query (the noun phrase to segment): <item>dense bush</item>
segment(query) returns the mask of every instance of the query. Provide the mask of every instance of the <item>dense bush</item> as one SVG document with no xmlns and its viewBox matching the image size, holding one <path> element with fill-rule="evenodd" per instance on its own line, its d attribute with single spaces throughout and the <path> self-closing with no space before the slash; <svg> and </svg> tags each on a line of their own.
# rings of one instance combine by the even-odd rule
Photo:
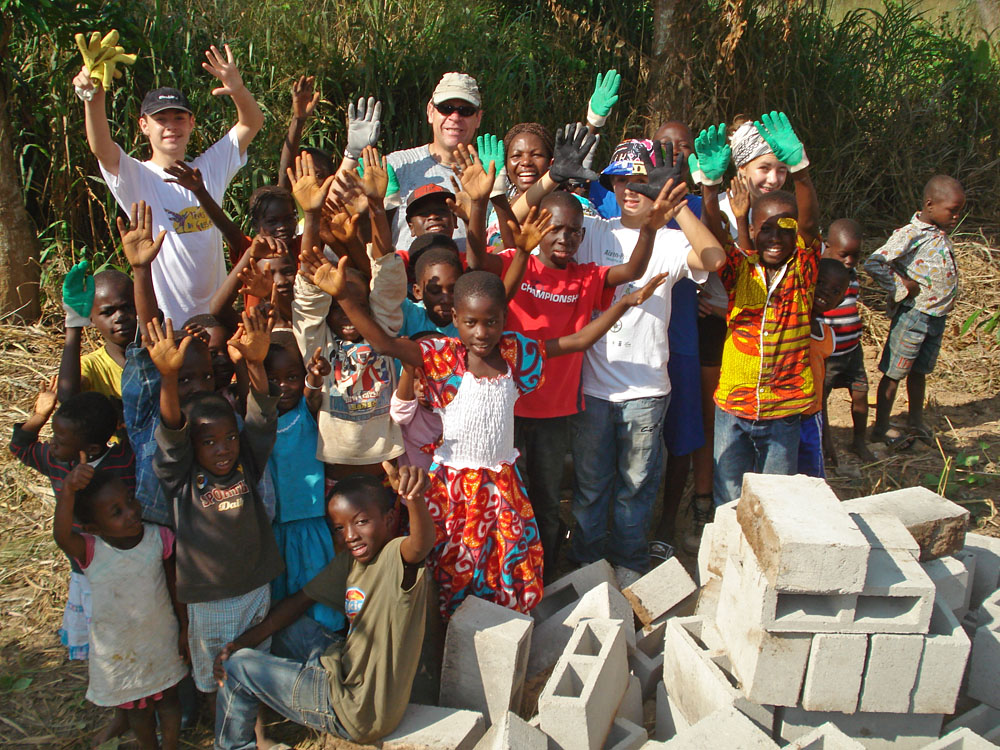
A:
<svg viewBox="0 0 1000 750">
<path fill-rule="evenodd" d="M 908 218 L 923 180 L 939 170 L 957 175 L 970 187 L 970 208 L 976 222 L 1000 223 L 997 124 L 1000 120 L 1000 65 L 995 44 L 953 24 L 927 21 L 910 6 L 893 3 L 876 12 L 856 10 L 834 24 L 822 3 L 765 4 L 734 0 L 679 0 L 675 57 L 654 59 L 652 2 L 613 4 L 595 0 L 471 1 L 465 5 L 447 0 L 141 0 L 107 2 L 88 0 L 88 28 L 63 28 L 49 36 L 16 26 L 6 70 L 10 78 L 16 154 L 24 181 L 26 202 L 42 236 L 47 256 L 67 259 L 85 251 L 100 260 L 115 251 L 107 226 L 115 208 L 85 144 L 82 109 L 68 85 L 80 62 L 71 38 L 76 31 L 119 29 L 127 51 L 139 51 L 141 60 L 115 86 L 109 107 L 113 135 L 129 152 L 146 154 L 136 121 L 142 93 L 158 85 L 179 85 L 192 98 L 199 126 L 190 151 L 195 154 L 232 124 L 232 104 L 210 96 L 213 80 L 199 66 L 208 43 L 231 42 L 246 81 L 270 117 L 253 147 L 250 161 L 229 190 L 226 209 L 235 216 L 252 189 L 272 179 L 287 121 L 290 82 L 302 72 L 316 74 L 325 100 L 303 141 L 339 154 L 342 147 L 346 102 L 372 92 L 385 102 L 383 148 L 415 145 L 428 139 L 422 108 L 436 80 L 446 70 L 462 69 L 479 78 L 486 104 L 483 130 L 501 134 L 519 120 L 538 120 L 551 126 L 582 117 L 596 72 L 615 66 L 623 73 L 622 98 L 606 129 L 605 156 L 617 138 L 645 131 L 668 112 L 652 112 L 648 101 L 700 128 L 736 115 L 781 108 L 789 113 L 809 151 L 826 219 L 849 214 L 868 221 L 899 222 Z"/>
</svg>

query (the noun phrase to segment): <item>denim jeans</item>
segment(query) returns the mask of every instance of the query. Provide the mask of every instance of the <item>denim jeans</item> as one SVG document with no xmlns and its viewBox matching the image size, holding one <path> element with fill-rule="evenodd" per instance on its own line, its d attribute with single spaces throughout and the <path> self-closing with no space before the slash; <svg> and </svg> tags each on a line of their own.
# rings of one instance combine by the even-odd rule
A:
<svg viewBox="0 0 1000 750">
<path fill-rule="evenodd" d="M 649 566 L 647 535 L 662 471 L 663 451 L 661 431 L 670 396 L 634 399 L 620 402 L 612 402 L 587 396 L 585 411 L 571 417 L 571 441 L 575 475 L 573 499 L 573 513 L 576 523 L 572 541 L 571 557 L 580 565 L 603 559 L 645 574 Z"/>
<path fill-rule="evenodd" d="M 568 416 L 549 418 L 514 417 L 514 441 L 520 455 L 517 461 L 517 467 L 526 486 L 528 495 L 536 520 L 544 553 L 544 571 L 546 580 L 550 579 L 556 570 L 561 537 L 559 511 L 565 459 L 570 447 Z"/>
<path fill-rule="evenodd" d="M 260 703 L 264 703 L 283 716 L 299 724 L 347 739 L 351 739 L 337 717 L 331 704 L 328 672 L 319 664 L 319 657 L 340 638 L 306 616 L 274 636 L 272 646 L 273 652 L 284 654 L 285 658 L 251 649 L 236 651 L 225 663 L 226 679 L 217 696 L 215 747 L 219 750 L 256 750 L 254 727 Z"/>
<path fill-rule="evenodd" d="M 797 474 L 801 416 L 797 414 L 776 419 L 756 420 L 735 416 L 716 406 L 714 444 L 714 501 L 717 506 L 739 498 L 741 494 L 744 473 L 791 475 Z"/>
</svg>

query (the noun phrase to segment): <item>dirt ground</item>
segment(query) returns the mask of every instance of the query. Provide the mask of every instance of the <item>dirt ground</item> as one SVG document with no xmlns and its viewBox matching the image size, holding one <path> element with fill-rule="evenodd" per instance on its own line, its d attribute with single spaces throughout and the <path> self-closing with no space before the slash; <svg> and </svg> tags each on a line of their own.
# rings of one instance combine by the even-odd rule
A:
<svg viewBox="0 0 1000 750">
<path fill-rule="evenodd" d="M 923 483 L 971 510 L 978 531 L 1000 537 L 1000 519 L 996 508 L 1000 487 L 1000 351 L 993 333 L 975 329 L 960 337 L 959 325 L 977 309 L 985 308 L 990 315 L 1000 307 L 1000 250 L 969 242 L 958 247 L 964 294 L 952 317 L 936 371 L 928 380 L 927 419 L 938 435 L 934 447 L 918 442 L 898 454 L 874 444 L 876 461 L 863 465 L 845 450 L 851 435 L 848 392 L 836 391 L 830 399 L 830 420 L 842 463 L 827 479 L 842 500 Z M 0 747 L 82 749 L 111 712 L 94 708 L 84 698 L 87 680 L 86 663 L 68 661 L 56 633 L 61 621 L 69 567 L 51 538 L 52 495 L 47 480 L 17 464 L 5 450 L 0 455 L 0 627 Z M 14 423 L 25 420 L 30 413 L 40 380 L 56 371 L 62 341 L 56 324 L 31 327 L 0 325 L 0 397 L 4 406 L 0 419 L 0 431 L 9 436 Z M 871 385 L 870 402 L 873 411 L 878 374 L 876 365 L 889 325 L 881 311 L 881 294 L 866 286 L 861 297 L 866 307 L 865 353 Z M 275 737 L 305 750 L 357 746 L 319 739 L 312 733 L 278 722 L 269 730 Z M 211 732 L 204 726 L 184 733 L 181 744 L 185 748 L 211 748 Z M 893 418 L 900 424 L 907 405 L 905 389 L 901 387 Z M 678 539 L 689 523 L 684 504 L 677 520 Z M 104 744 L 105 749 L 120 746 L 115 741 Z M 53 313 L 47 323 L 58 323 Z"/>
</svg>

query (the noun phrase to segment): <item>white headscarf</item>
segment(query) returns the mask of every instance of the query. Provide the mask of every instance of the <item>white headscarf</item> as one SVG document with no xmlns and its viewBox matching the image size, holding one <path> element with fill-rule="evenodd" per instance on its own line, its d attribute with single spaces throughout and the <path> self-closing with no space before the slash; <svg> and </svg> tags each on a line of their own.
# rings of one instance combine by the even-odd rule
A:
<svg viewBox="0 0 1000 750">
<path fill-rule="evenodd" d="M 732 160 L 736 167 L 740 168 L 756 158 L 774 152 L 763 138 L 752 121 L 748 121 L 741 125 L 730 138 L 730 144 L 732 152 Z"/>
</svg>

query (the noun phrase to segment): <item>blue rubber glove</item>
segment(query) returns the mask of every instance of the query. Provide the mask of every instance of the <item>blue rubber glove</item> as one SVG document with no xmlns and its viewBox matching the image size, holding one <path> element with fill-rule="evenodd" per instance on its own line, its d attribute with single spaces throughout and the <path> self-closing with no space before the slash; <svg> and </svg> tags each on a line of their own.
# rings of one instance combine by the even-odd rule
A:
<svg viewBox="0 0 1000 750">
<path fill-rule="evenodd" d="M 600 127 L 604 125 L 611 110 L 618 100 L 618 92 L 620 87 L 621 77 L 616 70 L 611 69 L 604 75 L 598 74 L 594 91 L 589 101 L 587 122 L 594 127 Z"/>
<path fill-rule="evenodd" d="M 731 149 L 726 136 L 726 125 L 722 123 L 701 131 L 695 140 L 695 153 L 689 156 L 688 163 L 692 178 L 696 183 L 707 185 L 715 185 L 720 184 L 731 159 Z"/>
<path fill-rule="evenodd" d="M 72 328 L 86 327 L 91 325 L 90 316 L 95 294 L 95 284 L 93 276 L 88 275 L 89 261 L 82 260 L 70 268 L 63 281 L 62 300 L 63 307 L 66 314 L 66 328 Z"/>
<path fill-rule="evenodd" d="M 760 121 L 753 123 L 761 136 L 771 148 L 777 158 L 789 167 L 790 171 L 794 173 L 809 166 L 809 162 L 802 143 L 795 133 L 786 115 L 782 112 L 775 111 L 762 116 Z"/>
</svg>

